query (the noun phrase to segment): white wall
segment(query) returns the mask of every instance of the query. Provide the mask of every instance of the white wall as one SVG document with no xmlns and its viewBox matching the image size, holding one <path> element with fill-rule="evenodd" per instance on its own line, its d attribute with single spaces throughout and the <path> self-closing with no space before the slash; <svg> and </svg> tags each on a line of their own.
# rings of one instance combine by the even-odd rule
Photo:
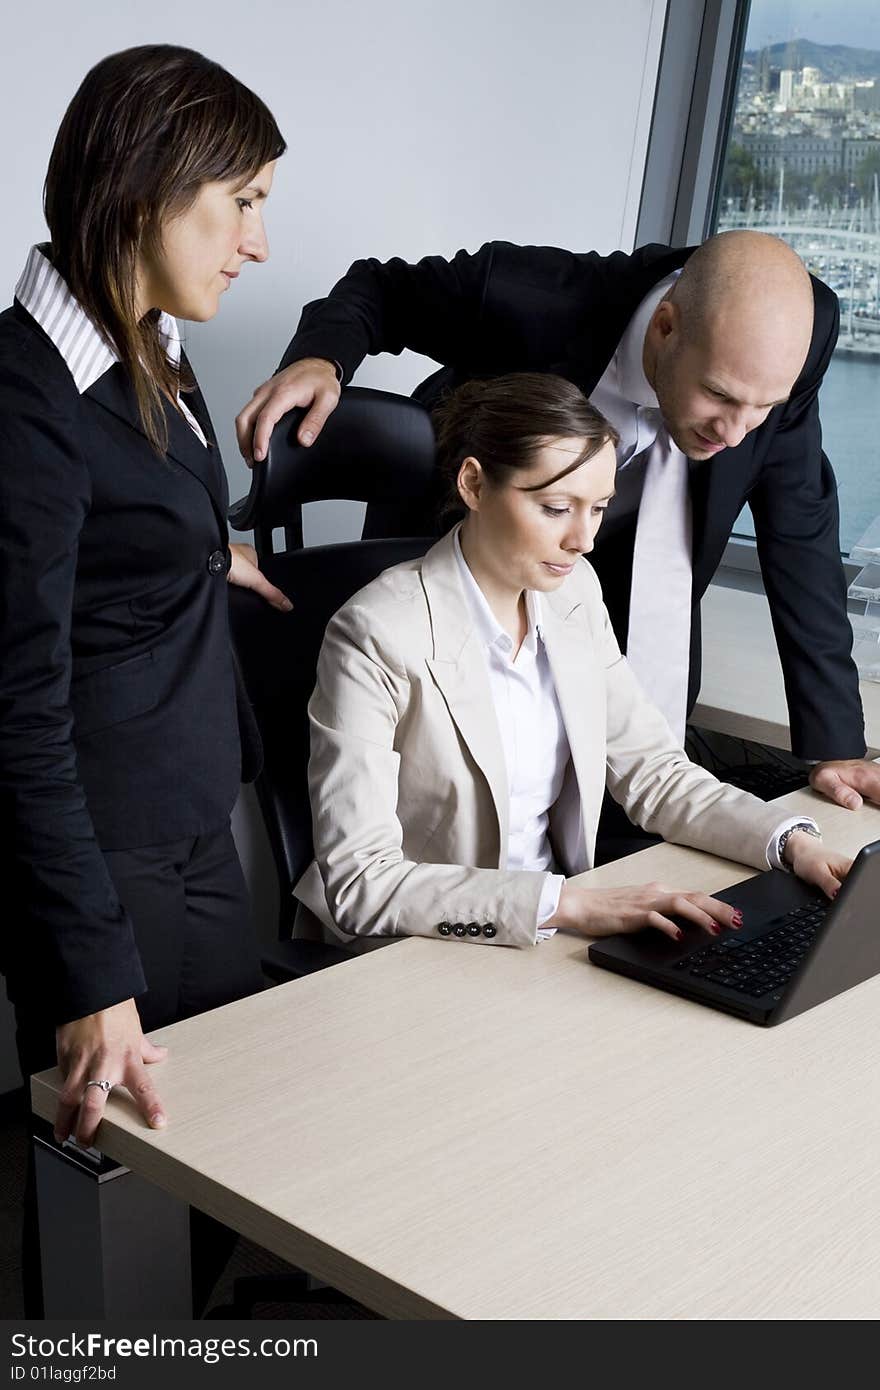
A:
<svg viewBox="0 0 880 1390">
<path fill-rule="evenodd" d="M 155 0 L 140 9 L 111 0 L 44 0 L 36 11 L 25 8 L 5 14 L 0 62 L 0 126 L 4 135 L 5 216 L 0 221 L 0 255 L 7 303 L 29 245 L 46 237 L 40 209 L 42 182 L 52 141 L 63 110 L 86 69 L 106 53 L 141 42 L 174 42 L 200 48 L 250 85 L 269 103 L 288 142 L 266 213 L 272 256 L 267 265 L 247 267 L 212 323 L 189 328 L 188 346 L 220 437 L 234 498 L 246 491 L 249 477 L 234 445 L 233 417 L 255 386 L 272 372 L 296 324 L 302 304 L 326 291 L 357 256 L 446 254 L 496 238 L 607 251 L 632 246 L 666 0 L 399 0 L 251 0 L 245 7 L 222 0 Z M 369 360 L 357 380 L 406 392 L 427 373 L 431 364 L 406 353 L 403 357 Z M 344 526 L 338 509 L 318 517 L 319 533 Z M 248 863 L 266 865 L 262 849 L 248 842 Z M 15 1082 L 4 1073 L 0 1044 L 0 1091 Z"/>
</svg>

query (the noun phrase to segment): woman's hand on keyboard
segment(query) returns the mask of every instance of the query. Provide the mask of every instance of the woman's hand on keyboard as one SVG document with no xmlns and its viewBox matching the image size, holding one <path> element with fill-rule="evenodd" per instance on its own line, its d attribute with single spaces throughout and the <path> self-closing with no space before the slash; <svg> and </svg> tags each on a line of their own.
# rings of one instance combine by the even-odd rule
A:
<svg viewBox="0 0 880 1390">
<path fill-rule="evenodd" d="M 795 831 L 786 842 L 782 857 L 797 876 L 820 889 L 829 899 L 835 897 L 852 864 L 852 859 L 828 848 L 816 837 L 801 831 Z"/>
<path fill-rule="evenodd" d="M 655 928 L 675 940 L 680 940 L 684 934 L 671 918 L 676 917 L 700 927 L 711 935 L 717 935 L 724 928 L 736 929 L 742 925 L 742 917 L 736 908 L 703 893 L 676 890 L 657 883 L 607 890 L 592 890 L 570 882 L 563 886 L 556 915 L 543 926 L 575 929 L 589 936 L 603 936 L 636 931 L 648 927 Z"/>
</svg>

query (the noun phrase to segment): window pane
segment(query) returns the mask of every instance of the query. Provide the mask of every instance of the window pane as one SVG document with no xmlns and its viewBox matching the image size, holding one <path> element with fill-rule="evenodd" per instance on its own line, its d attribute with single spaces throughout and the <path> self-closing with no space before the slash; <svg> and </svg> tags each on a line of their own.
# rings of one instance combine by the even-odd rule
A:
<svg viewBox="0 0 880 1390">
<path fill-rule="evenodd" d="M 812 0 L 752 0 L 729 145 L 724 163 L 715 231 L 747 226 L 782 236 L 801 255 L 811 272 L 829 284 L 842 304 L 840 340 L 820 394 L 824 446 L 838 478 L 841 519 L 841 547 L 846 554 L 880 512 L 880 6 L 876 0 L 840 0 L 832 7 Z M 737 534 L 755 535 L 749 512 L 744 510 L 736 526 Z"/>
</svg>

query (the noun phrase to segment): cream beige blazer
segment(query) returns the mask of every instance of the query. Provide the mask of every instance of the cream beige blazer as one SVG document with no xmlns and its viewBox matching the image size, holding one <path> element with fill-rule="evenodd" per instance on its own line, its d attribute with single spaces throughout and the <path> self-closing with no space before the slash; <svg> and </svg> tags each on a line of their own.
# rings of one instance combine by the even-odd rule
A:
<svg viewBox="0 0 880 1390">
<path fill-rule="evenodd" d="M 486 660 L 456 568 L 452 537 L 448 534 L 421 559 L 391 568 L 355 595 L 328 624 L 310 707 L 311 755 L 308 767 L 316 859 L 294 889 L 296 896 L 319 920 L 329 940 L 424 935 L 458 942 L 523 946 L 534 944 L 543 872 L 506 870 L 509 801 L 505 760 L 492 702 Z M 544 639 L 572 754 L 564 785 L 550 816 L 551 841 L 560 870 L 571 876 L 592 866 L 597 825 L 605 786 L 634 821 L 662 837 L 766 869 L 766 848 L 779 821 L 778 810 L 720 782 L 686 758 L 665 721 L 644 694 L 617 646 L 593 569 L 583 559 L 557 591 L 542 596 Z M 491 934 L 446 935 L 441 924 L 489 926 Z"/>
</svg>

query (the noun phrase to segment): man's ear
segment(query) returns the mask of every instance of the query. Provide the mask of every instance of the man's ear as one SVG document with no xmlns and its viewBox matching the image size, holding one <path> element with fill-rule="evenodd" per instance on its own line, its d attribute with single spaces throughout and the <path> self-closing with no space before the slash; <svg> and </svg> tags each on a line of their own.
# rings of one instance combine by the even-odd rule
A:
<svg viewBox="0 0 880 1390">
<path fill-rule="evenodd" d="M 655 340 L 658 344 L 665 343 L 680 331 L 681 313 L 679 306 L 671 299 L 662 299 L 656 308 L 649 329 L 656 335 Z"/>
<path fill-rule="evenodd" d="M 645 334 L 642 358 L 643 367 L 649 384 L 656 389 L 656 379 L 658 362 L 670 349 L 675 347 L 680 332 L 681 320 L 680 306 L 670 299 L 663 299 L 657 306 L 650 320 Z"/>
<path fill-rule="evenodd" d="M 485 483 L 485 479 L 481 465 L 475 457 L 469 456 L 462 462 L 457 478 L 457 490 L 464 505 L 470 510 L 475 511 L 479 510 Z"/>
</svg>

